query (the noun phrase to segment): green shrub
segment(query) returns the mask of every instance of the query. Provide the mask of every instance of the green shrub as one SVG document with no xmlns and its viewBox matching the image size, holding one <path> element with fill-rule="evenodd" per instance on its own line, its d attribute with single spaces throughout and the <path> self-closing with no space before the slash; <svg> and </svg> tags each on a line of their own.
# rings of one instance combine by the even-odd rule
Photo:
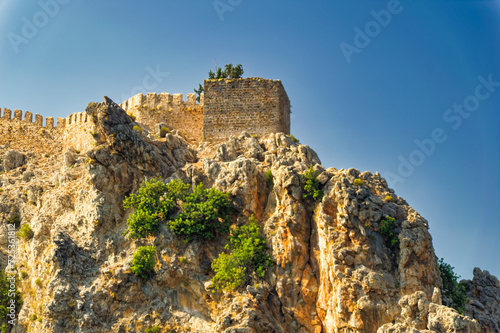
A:
<svg viewBox="0 0 500 333">
<path fill-rule="evenodd" d="M 361 186 L 363 185 L 363 181 L 360 179 L 356 179 L 353 181 L 353 185 L 357 186 Z"/>
<path fill-rule="evenodd" d="M 200 237 L 206 239 L 214 239 L 216 232 L 228 233 L 231 221 L 232 208 L 229 195 L 214 188 L 208 190 L 203 187 L 203 184 L 198 184 L 191 194 L 186 195 L 180 206 L 180 212 L 175 219 L 168 222 L 172 231 L 178 235 L 184 236 L 188 242 L 195 237 Z"/>
<path fill-rule="evenodd" d="M 290 139 L 293 141 L 291 142 L 298 143 L 300 142 L 299 139 L 295 138 L 293 134 L 290 134 Z"/>
<path fill-rule="evenodd" d="M 145 247 L 139 247 L 136 253 L 134 254 L 132 262 L 131 271 L 136 275 L 143 279 L 147 279 L 150 273 L 153 271 L 156 264 L 156 248 L 152 246 Z"/>
<path fill-rule="evenodd" d="M 143 128 L 137 125 L 136 124 L 133 128 L 134 131 L 137 131 L 142 133 L 144 131 Z"/>
<path fill-rule="evenodd" d="M 127 231 L 131 238 L 138 238 L 147 236 L 156 233 L 159 227 L 158 219 L 167 220 L 176 205 L 177 200 L 183 200 L 190 186 L 179 180 L 172 180 L 169 184 L 165 184 L 156 177 L 148 181 L 144 181 L 136 193 L 131 194 L 125 198 L 123 205 L 125 209 L 132 208 L 136 210 L 128 217 L 127 223 L 129 227 Z"/>
<path fill-rule="evenodd" d="M 40 287 L 41 287 L 42 283 L 40 278 L 38 278 L 35 280 L 35 284 Z"/>
<path fill-rule="evenodd" d="M 386 195 L 384 199 L 386 202 L 391 202 L 395 199 L 390 195 Z"/>
<path fill-rule="evenodd" d="M 25 271 L 21 271 L 21 278 L 23 278 L 24 279 L 28 277 L 28 273 Z"/>
<path fill-rule="evenodd" d="M 395 220 L 396 219 L 389 216 L 385 216 L 380 223 L 380 230 L 381 234 L 387 236 L 391 247 L 395 247 L 395 246 L 399 241 L 397 237 L 394 232 L 394 229 L 396 225 Z"/>
<path fill-rule="evenodd" d="M 304 179 L 303 195 L 304 199 L 311 198 L 316 201 L 320 201 L 323 198 L 324 194 L 320 187 L 320 183 L 316 176 L 314 168 L 311 163 L 310 168 L 305 171 L 302 175 L 303 180 Z"/>
<path fill-rule="evenodd" d="M 212 280 L 217 290 L 222 289 L 230 291 L 244 283 L 246 279 L 246 267 L 240 264 L 237 258 L 233 254 L 220 253 L 218 257 L 212 263 L 212 268 L 216 273 Z"/>
<path fill-rule="evenodd" d="M 159 333 L 161 329 L 161 327 L 157 325 L 155 326 L 153 326 L 145 329 L 145 333 Z"/>
<path fill-rule="evenodd" d="M 148 212 L 141 210 L 137 210 L 131 213 L 127 221 L 128 228 L 127 232 L 130 238 L 134 239 L 138 239 L 144 237 L 155 234 L 158 231 L 159 225 L 158 219 L 156 214 L 149 214 Z"/>
<path fill-rule="evenodd" d="M 24 224 L 19 230 L 17 233 L 18 236 L 28 240 L 29 239 L 31 239 L 34 235 L 34 233 L 28 224 Z"/>
<path fill-rule="evenodd" d="M 35 321 L 37 319 L 37 315 L 36 314 L 32 314 L 29 318 L 31 321 Z"/>
<path fill-rule="evenodd" d="M 274 178 L 271 170 L 268 170 L 265 175 L 266 183 L 269 189 L 272 189 L 274 185 Z"/>
<path fill-rule="evenodd" d="M 441 290 L 443 297 L 443 304 L 449 307 L 456 309 L 459 313 L 463 313 L 464 306 L 468 299 L 467 291 L 463 283 L 458 282 L 459 277 L 454 271 L 454 267 L 444 262 L 443 257 L 438 261 L 440 273 L 443 281 L 443 287 Z"/>
<path fill-rule="evenodd" d="M 160 129 L 160 133 L 164 134 L 169 133 L 170 133 L 170 129 L 167 127 L 162 126 Z"/>
<path fill-rule="evenodd" d="M 258 277 L 263 277 L 267 268 L 273 264 L 271 257 L 266 253 L 265 238 L 259 235 L 259 228 L 253 216 L 250 216 L 249 223 L 240 227 L 236 227 L 231 233 L 229 240 L 225 247 L 229 254 L 221 253 L 212 263 L 212 268 L 216 274 L 212 279 L 216 289 L 231 290 L 243 284 L 246 280 L 246 276 L 251 272 L 255 272 Z"/>
</svg>

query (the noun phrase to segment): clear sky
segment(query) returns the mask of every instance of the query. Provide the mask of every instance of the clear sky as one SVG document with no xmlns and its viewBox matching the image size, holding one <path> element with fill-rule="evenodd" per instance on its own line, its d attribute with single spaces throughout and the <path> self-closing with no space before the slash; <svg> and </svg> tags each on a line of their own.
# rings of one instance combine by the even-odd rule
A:
<svg viewBox="0 0 500 333">
<path fill-rule="evenodd" d="M 246 75 L 282 80 L 292 103 L 292 133 L 317 151 L 324 166 L 379 171 L 400 196 L 428 220 L 437 256 L 442 257 L 464 278 L 471 278 L 473 268 L 477 266 L 500 277 L 500 130 L 500 0 L 459 1 L 455 0 L 355 1 L 171 0 L 132 1 L 58 0 L 24 1 L 0 0 L 0 107 L 27 110 L 45 116 L 61 117 L 84 110 L 89 101 L 101 101 L 105 94 L 118 103 L 139 92 L 191 93 L 215 65 L 242 64 Z"/>
</svg>

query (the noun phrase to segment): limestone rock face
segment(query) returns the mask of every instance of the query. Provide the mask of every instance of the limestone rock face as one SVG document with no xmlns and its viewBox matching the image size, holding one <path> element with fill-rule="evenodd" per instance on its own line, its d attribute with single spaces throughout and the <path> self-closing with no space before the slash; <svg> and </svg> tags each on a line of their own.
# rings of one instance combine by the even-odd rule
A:
<svg viewBox="0 0 500 333">
<path fill-rule="evenodd" d="M 26 163 L 26 156 L 22 153 L 16 150 L 10 150 L 3 156 L 2 161 L 2 167 L 3 171 L 7 172 L 16 168 L 20 167 Z"/>
<path fill-rule="evenodd" d="M 465 313 L 471 317 L 477 319 L 481 324 L 481 332 L 489 333 L 496 332 L 500 332 L 500 284 L 498 279 L 487 271 L 483 271 L 476 267 L 473 272 L 473 280 L 466 280 L 466 287 L 468 292 L 469 300 L 468 304 L 465 305 Z"/>
<path fill-rule="evenodd" d="M 274 133 L 260 138 L 244 133 L 220 143 L 204 143 L 196 150 L 174 131 L 159 139 L 135 128 L 132 119 L 114 102 L 106 98 L 104 103 L 91 103 L 85 112 L 93 125 L 91 150 L 79 151 L 70 146 L 60 146 L 60 153 L 45 157 L 40 154 L 29 157 L 25 165 L 0 174 L 0 218 L 3 222 L 16 215 L 35 232 L 32 239 L 18 239 L 18 270 L 25 273 L 18 284 L 25 300 L 14 332 L 142 332 L 148 327 L 159 325 L 164 331 L 189 332 L 477 332 L 486 327 L 492 332 L 497 331 L 498 297 L 498 280 L 478 269 L 469 285 L 470 300 L 465 317 L 442 305 L 439 290 L 442 284 L 427 221 L 391 190 L 380 174 L 323 167 L 316 153 L 308 146 L 295 143 L 286 134 Z M 193 186 L 200 183 L 228 192 L 235 212 L 233 219 L 235 225 L 246 223 L 252 214 L 257 219 L 274 263 L 263 278 L 251 277 L 249 283 L 231 292 L 213 292 L 211 263 L 223 250 L 227 239 L 222 236 L 210 241 L 195 240 L 188 243 L 176 235 L 163 223 L 156 236 L 133 241 L 123 236 L 129 211 L 124 210 L 122 203 L 125 196 L 138 189 L 143 181 L 154 177 L 167 181 L 177 178 Z M 144 281 L 131 273 L 130 266 L 133 255 L 139 246 L 156 246 L 158 263 L 150 279 Z M 320 201 L 304 199 L 303 174 L 312 164 L 324 194 Z M 386 215 L 395 218 L 396 243 L 381 233 L 381 225 Z M 1 263 L 5 265 L 7 244 L 5 223 L 0 225 Z M 0 156 L 8 152 L 0 138 Z M 28 319 L 34 314 L 43 319 L 35 321 Z"/>
</svg>

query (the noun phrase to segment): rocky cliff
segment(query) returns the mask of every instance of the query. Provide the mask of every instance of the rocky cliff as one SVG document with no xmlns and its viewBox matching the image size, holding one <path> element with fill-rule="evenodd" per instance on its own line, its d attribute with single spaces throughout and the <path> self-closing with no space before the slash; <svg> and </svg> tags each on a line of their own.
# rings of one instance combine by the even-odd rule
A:
<svg viewBox="0 0 500 333">
<path fill-rule="evenodd" d="M 40 140 L 28 140 L 21 145 L 12 140 L 0 140 L 3 172 L 0 176 L 0 203 L 2 267 L 6 265 L 7 221 L 16 215 L 33 230 L 33 237 L 18 238 L 17 253 L 18 286 L 24 300 L 14 332 L 141 332 L 156 325 L 166 332 L 498 332 L 500 325 L 500 297 L 498 280 L 486 272 L 475 270 L 474 280 L 468 282 L 469 301 L 464 316 L 441 304 L 440 288 L 442 283 L 427 221 L 391 190 L 378 173 L 323 168 L 317 155 L 310 147 L 293 142 L 286 134 L 277 133 L 257 138 L 245 133 L 221 143 L 203 143 L 197 148 L 189 146 L 180 133 L 167 133 L 163 139 L 145 131 L 134 130 L 135 122 L 117 105 L 105 97 L 105 103 L 90 104 L 86 111 L 94 125 L 92 149 L 77 152 L 70 145 L 53 147 L 50 156 L 40 153 Z M 180 179 L 192 185 L 200 183 L 229 193 L 235 212 L 233 224 L 243 224 L 253 214 L 258 221 L 274 264 L 262 278 L 254 277 L 250 284 L 230 292 L 213 292 L 211 263 L 224 249 L 225 239 L 184 241 L 163 224 L 155 237 L 133 240 L 123 236 L 129 211 L 125 211 L 122 204 L 125 196 L 136 191 L 144 180 L 157 176 L 165 181 Z M 134 251 L 142 245 L 155 245 L 158 261 L 151 279 L 144 280 L 131 273 L 130 267 Z M 321 201 L 304 200 L 302 174 L 312 164 L 325 194 Z M 381 232 L 381 221 L 387 216 L 395 218 L 395 241 L 392 245 Z M 275 185 L 269 186 L 265 176 L 271 170 Z"/>
</svg>

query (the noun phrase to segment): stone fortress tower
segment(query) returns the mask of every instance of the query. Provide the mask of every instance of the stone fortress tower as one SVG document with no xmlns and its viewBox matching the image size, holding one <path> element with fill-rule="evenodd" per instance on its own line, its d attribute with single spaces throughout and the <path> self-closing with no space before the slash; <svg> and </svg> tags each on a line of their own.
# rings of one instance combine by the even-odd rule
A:
<svg viewBox="0 0 500 333">
<path fill-rule="evenodd" d="M 241 132 L 246 131 L 253 135 L 263 135 L 276 132 L 290 133 L 290 103 L 286 92 L 280 80 L 270 80 L 259 78 L 244 78 L 242 79 L 217 79 L 204 81 L 204 93 L 201 94 L 199 103 L 196 102 L 196 93 L 187 94 L 187 100 L 183 101 L 183 94 L 154 93 L 140 94 L 132 97 L 120 105 L 126 112 L 136 117 L 137 122 L 147 126 L 152 130 L 157 123 L 164 123 L 170 129 L 176 129 L 188 138 L 190 142 L 209 141 L 221 141 L 228 138 L 232 135 L 238 136 Z"/>
</svg>

